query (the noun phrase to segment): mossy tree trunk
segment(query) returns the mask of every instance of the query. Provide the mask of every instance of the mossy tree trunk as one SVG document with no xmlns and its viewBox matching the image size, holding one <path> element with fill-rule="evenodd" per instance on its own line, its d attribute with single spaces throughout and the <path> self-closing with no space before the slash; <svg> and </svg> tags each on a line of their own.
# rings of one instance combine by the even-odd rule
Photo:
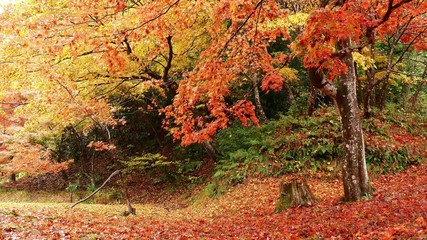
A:
<svg viewBox="0 0 427 240">
<path fill-rule="evenodd" d="M 316 200 L 307 183 L 305 179 L 302 180 L 298 179 L 292 179 L 290 182 L 282 181 L 280 185 L 280 193 L 279 200 L 276 207 L 276 211 L 280 213 L 281 212 L 289 208 L 307 205 L 309 206 L 315 203 Z"/>
</svg>

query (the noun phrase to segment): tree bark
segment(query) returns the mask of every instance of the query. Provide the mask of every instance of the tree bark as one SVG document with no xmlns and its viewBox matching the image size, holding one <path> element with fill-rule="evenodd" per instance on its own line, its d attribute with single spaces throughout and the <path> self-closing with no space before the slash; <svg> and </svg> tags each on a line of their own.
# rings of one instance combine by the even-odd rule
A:
<svg viewBox="0 0 427 240">
<path fill-rule="evenodd" d="M 292 179 L 290 183 L 283 181 L 280 184 L 280 193 L 279 200 L 276 207 L 276 212 L 281 212 L 289 208 L 301 206 L 315 204 L 316 200 L 307 183 L 305 179 L 302 180 Z"/>
<path fill-rule="evenodd" d="M 384 109 L 387 96 L 387 90 L 389 85 L 388 78 L 387 79 L 383 84 L 381 89 L 380 90 L 379 96 L 377 104 L 378 109 L 379 107 L 380 113 Z"/>
<path fill-rule="evenodd" d="M 293 102 L 294 104 L 295 98 L 295 97 L 288 83 L 284 82 L 283 86 L 288 95 L 289 107 L 292 106 Z"/>
<path fill-rule="evenodd" d="M 213 160 L 215 160 L 217 156 L 215 149 L 212 145 L 210 141 L 207 140 L 203 142 L 203 145 L 210 158 Z"/>
<path fill-rule="evenodd" d="M 369 86 L 368 85 L 370 83 L 367 83 L 365 90 L 365 94 L 363 100 L 363 115 L 365 119 L 371 118 L 372 114 L 371 103 L 371 90 Z"/>
<path fill-rule="evenodd" d="M 126 200 L 127 210 L 121 213 L 123 214 L 120 215 L 126 216 L 130 215 L 128 214 L 136 215 L 136 209 L 132 207 L 130 197 L 128 191 L 128 187 L 127 187 L 122 173 L 120 172 L 121 185 L 122 185 L 123 192 L 125 196 Z"/>
<path fill-rule="evenodd" d="M 344 153 L 342 163 L 343 181 L 345 196 L 345 201 L 356 201 L 367 195 L 371 194 L 371 188 L 367 171 L 365 156 L 365 148 L 357 99 L 355 70 L 353 62 L 353 58 L 351 53 L 346 53 L 340 58 L 346 64 L 348 71 L 340 75 L 337 87 L 336 101 L 339 109 L 342 124 Z M 350 45 L 350 40 L 346 40 L 339 43 L 341 49 L 348 48 Z"/>
<path fill-rule="evenodd" d="M 410 90 L 410 88 L 409 84 L 404 83 L 402 86 L 402 91 L 401 89 L 402 95 L 402 107 L 403 109 L 407 109 L 408 102 Z M 412 78 L 411 81 L 413 80 Z"/>
<path fill-rule="evenodd" d="M 308 116 L 312 116 L 312 114 L 313 114 L 315 110 L 316 97 L 317 93 L 316 95 L 316 90 L 315 86 L 311 85 L 310 88 L 309 103 L 308 112 Z"/>
<path fill-rule="evenodd" d="M 371 97 L 373 93 L 374 88 L 373 84 L 375 80 L 375 78 L 376 70 L 373 68 L 369 68 L 366 72 L 367 79 L 366 84 L 364 89 L 363 104 L 363 114 L 364 118 L 369 118 L 372 116 L 371 101 Z M 370 56 L 373 60 L 375 56 L 375 54 L 372 43 L 370 46 Z"/>
<path fill-rule="evenodd" d="M 409 101 L 411 105 L 411 112 L 415 112 L 417 103 L 418 101 L 419 95 L 424 85 L 426 85 L 426 82 L 420 82 L 417 86 L 414 94 L 410 97 Z"/>
<path fill-rule="evenodd" d="M 16 182 L 16 174 L 15 173 L 11 173 L 9 176 L 9 181 L 12 182 Z"/>
<path fill-rule="evenodd" d="M 416 87 L 415 93 L 410 97 L 409 101 L 411 105 L 411 111 L 414 112 L 415 112 L 417 103 L 418 101 L 419 95 L 424 86 L 427 85 L 427 81 L 425 81 L 425 79 L 427 76 L 427 63 L 426 61 L 424 71 L 422 75 L 423 80 L 419 82 L 417 86 Z"/>
<path fill-rule="evenodd" d="M 257 73 L 254 73 L 252 80 L 254 94 L 255 100 L 256 109 L 260 122 L 262 123 L 266 122 L 267 118 L 264 111 L 261 103 L 259 91 L 258 86 L 258 80 Z"/>
</svg>

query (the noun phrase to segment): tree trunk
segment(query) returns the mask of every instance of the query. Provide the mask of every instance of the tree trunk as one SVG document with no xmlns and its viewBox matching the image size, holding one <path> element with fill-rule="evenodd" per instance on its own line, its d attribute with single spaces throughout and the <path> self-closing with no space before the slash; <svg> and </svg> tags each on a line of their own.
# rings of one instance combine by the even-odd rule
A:
<svg viewBox="0 0 427 240">
<path fill-rule="evenodd" d="M 411 112 L 415 112 L 417 103 L 418 101 L 419 95 L 423 87 L 426 83 L 427 82 L 420 82 L 416 87 L 415 93 L 410 97 L 409 101 L 411 105 Z"/>
<path fill-rule="evenodd" d="M 305 179 L 301 180 L 296 179 L 292 179 L 290 183 L 283 180 L 280 184 L 280 194 L 278 202 L 276 208 L 276 212 L 281 212 L 289 208 L 301 206 L 315 204 L 316 200 L 309 187 Z"/>
<path fill-rule="evenodd" d="M 312 116 L 312 114 L 313 114 L 315 110 L 316 97 L 317 93 L 316 95 L 316 89 L 314 85 L 310 85 L 310 89 L 309 102 L 308 112 L 308 116 Z"/>
<path fill-rule="evenodd" d="M 356 80 L 357 96 L 359 106 L 362 106 L 363 102 L 363 91 L 362 82 L 358 74 L 357 68 L 358 68 L 357 64 L 355 61 L 354 66 L 356 74 Z"/>
<path fill-rule="evenodd" d="M 216 152 L 210 141 L 207 141 L 207 140 L 203 142 L 203 145 L 206 151 L 211 159 L 214 160 L 216 159 Z"/>
<path fill-rule="evenodd" d="M 427 81 L 425 81 L 425 79 L 427 76 L 427 63 L 426 63 L 423 74 L 422 75 L 423 80 L 419 82 L 417 86 L 416 87 L 415 93 L 410 97 L 409 101 L 411 105 L 411 112 L 415 112 L 416 110 L 416 106 L 418 101 L 419 95 L 421 92 L 424 86 L 427 85 Z"/>
<path fill-rule="evenodd" d="M 120 173 L 121 182 L 124 195 L 125 195 L 127 207 L 127 210 L 121 213 L 121 215 L 126 216 L 130 215 L 128 214 L 136 215 L 136 209 L 132 207 L 130 197 L 128 192 L 128 188 L 126 184 L 122 173 Z"/>
<path fill-rule="evenodd" d="M 372 114 L 371 103 L 371 95 L 372 95 L 369 82 L 368 82 L 365 88 L 365 93 L 363 100 L 363 115 L 365 119 L 371 118 Z"/>
<path fill-rule="evenodd" d="M 339 110 L 342 124 L 344 153 L 342 164 L 343 180 L 345 196 L 345 201 L 356 201 L 371 193 L 371 188 L 367 171 L 365 157 L 365 148 L 357 99 L 356 86 L 356 80 L 352 54 L 347 52 L 341 59 L 348 68 L 347 72 L 340 75 L 337 88 L 336 100 Z M 340 43 L 340 47 L 343 49 L 350 46 L 350 41 L 348 40 Z"/>
<path fill-rule="evenodd" d="M 291 107 L 295 100 L 295 97 L 288 83 L 284 82 L 283 86 L 285 90 L 288 95 L 289 108 L 290 107 Z"/>
<path fill-rule="evenodd" d="M 363 114 L 364 118 L 368 119 L 369 118 L 372 116 L 371 101 L 371 99 L 373 87 L 372 85 L 375 77 L 374 71 L 373 69 L 369 69 L 366 71 L 367 81 L 364 89 L 363 106 Z"/>
<path fill-rule="evenodd" d="M 408 95 L 409 95 L 410 87 L 407 85 L 409 84 L 403 83 L 401 92 L 402 94 L 402 108 L 405 109 L 406 109 L 407 105 Z"/>
<path fill-rule="evenodd" d="M 15 173 L 11 173 L 9 176 L 9 181 L 12 182 L 16 182 L 16 174 Z"/>
<path fill-rule="evenodd" d="M 341 118 L 343 139 L 344 155 L 342 161 L 342 173 L 345 197 L 345 201 L 355 201 L 371 193 L 371 188 L 367 171 L 365 156 L 365 148 L 357 99 L 355 71 L 353 58 L 351 52 L 347 52 L 340 58 L 347 67 L 348 71 L 340 75 L 337 86 L 323 78 L 322 73 L 315 68 L 309 68 L 309 74 L 310 80 L 313 85 L 327 95 L 334 99 L 338 107 Z M 341 49 L 347 49 L 350 45 L 350 39 L 339 43 Z"/>
<path fill-rule="evenodd" d="M 385 106 L 386 96 L 387 91 L 389 84 L 388 79 L 386 79 L 386 80 L 383 84 L 382 88 L 381 88 L 377 104 L 377 106 L 381 112 L 383 110 Z"/>
<path fill-rule="evenodd" d="M 371 101 L 371 97 L 373 93 L 374 87 L 373 85 L 375 80 L 375 76 L 376 70 L 373 68 L 369 68 L 366 72 L 367 79 L 366 84 L 364 90 L 362 94 L 363 98 L 363 114 L 364 118 L 369 118 L 372 116 Z M 371 43 L 370 48 L 370 56 L 373 60 L 375 58 L 373 46 Z"/>
<path fill-rule="evenodd" d="M 254 73 L 252 80 L 254 94 L 255 100 L 256 109 L 258 117 L 261 123 L 262 123 L 266 122 L 267 118 L 264 111 L 261 103 L 259 91 L 258 86 L 258 80 L 257 73 Z"/>
</svg>

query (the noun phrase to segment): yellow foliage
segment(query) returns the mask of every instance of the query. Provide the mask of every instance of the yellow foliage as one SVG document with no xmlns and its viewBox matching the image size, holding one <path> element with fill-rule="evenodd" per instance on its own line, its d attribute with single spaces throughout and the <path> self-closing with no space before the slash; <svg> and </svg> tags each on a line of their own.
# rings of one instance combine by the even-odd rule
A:
<svg viewBox="0 0 427 240">
<path fill-rule="evenodd" d="M 298 70 L 291 68 L 287 67 L 283 67 L 285 68 L 280 69 L 280 73 L 286 80 L 287 81 L 298 81 L 299 79 L 297 75 L 298 74 Z"/>
<path fill-rule="evenodd" d="M 406 84 L 410 84 L 414 82 L 414 79 L 406 75 L 398 73 L 397 74 L 393 73 L 390 76 L 390 77 L 389 81 L 392 85 L 397 86 L 398 82 L 401 82 Z"/>
<path fill-rule="evenodd" d="M 378 67 L 376 68 L 381 68 L 385 67 L 388 61 L 388 57 L 384 55 L 377 55 L 374 57 L 375 65 Z"/>
<path fill-rule="evenodd" d="M 297 13 L 289 15 L 288 18 L 287 27 L 292 30 L 296 29 L 294 28 L 305 26 L 307 22 L 309 15 L 310 14 L 306 13 L 300 12 L 302 13 Z"/>
<path fill-rule="evenodd" d="M 266 21 L 262 24 L 260 24 L 259 29 L 261 31 L 269 31 L 280 28 L 284 28 L 285 27 L 291 30 L 294 30 L 300 27 L 302 27 L 306 25 L 309 15 L 310 14 L 304 13 L 297 13 L 295 14 L 290 14 L 287 19 L 281 18 L 276 19 L 268 21 Z"/>
<path fill-rule="evenodd" d="M 352 53 L 354 61 L 358 64 L 358 66 L 362 67 L 362 69 L 366 71 L 367 70 L 371 68 L 375 68 L 375 60 L 370 57 L 360 54 L 362 53 L 356 52 L 354 52 Z"/>
</svg>

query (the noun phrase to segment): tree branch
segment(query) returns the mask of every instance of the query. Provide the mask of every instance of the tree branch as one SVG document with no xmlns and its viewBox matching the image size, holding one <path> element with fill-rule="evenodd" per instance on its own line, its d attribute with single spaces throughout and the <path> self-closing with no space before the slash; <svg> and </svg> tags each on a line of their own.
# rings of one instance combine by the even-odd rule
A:
<svg viewBox="0 0 427 240">
<path fill-rule="evenodd" d="M 334 99 L 336 99 L 337 94 L 337 90 L 336 86 L 328 81 L 323 77 L 321 73 L 318 72 L 318 68 L 309 68 L 308 71 L 310 81 L 313 86 L 317 88 L 326 95 Z"/>
<path fill-rule="evenodd" d="M 165 39 L 167 39 L 168 47 L 169 50 L 168 53 L 167 63 L 165 67 L 163 72 L 163 76 L 162 78 L 165 83 L 168 81 L 168 75 L 170 68 L 171 70 L 173 55 L 172 37 L 173 36 L 169 36 Z"/>
<path fill-rule="evenodd" d="M 132 50 L 128 41 L 127 37 L 125 36 L 124 40 L 123 41 L 124 45 L 125 43 L 126 49 L 127 54 L 131 54 L 132 52 Z"/>
<path fill-rule="evenodd" d="M 232 35 L 226 42 L 221 50 L 218 52 L 217 57 L 217 58 L 221 56 L 222 56 L 223 53 L 227 48 L 232 39 L 234 39 L 237 35 L 242 29 L 253 15 L 254 15 L 257 10 L 261 5 L 264 1 L 265 0 L 260 0 L 255 7 L 255 9 L 249 14 L 245 20 L 236 30 Z"/>
<path fill-rule="evenodd" d="M 114 176 L 118 175 L 121 171 L 122 170 L 117 170 L 111 174 L 102 185 L 89 195 L 83 199 L 82 199 L 71 206 L 70 209 L 71 209 L 81 203 L 89 199 L 93 196 L 105 186 L 107 182 L 109 182 Z"/>
<path fill-rule="evenodd" d="M 148 24 L 149 23 L 154 21 L 159 18 L 168 13 L 170 9 L 180 1 L 181 0 L 178 0 L 176 1 L 167 7 L 166 7 L 164 11 L 160 13 L 156 16 L 135 27 L 122 31 L 122 33 L 125 32 L 130 32 L 140 28 Z"/>
</svg>

